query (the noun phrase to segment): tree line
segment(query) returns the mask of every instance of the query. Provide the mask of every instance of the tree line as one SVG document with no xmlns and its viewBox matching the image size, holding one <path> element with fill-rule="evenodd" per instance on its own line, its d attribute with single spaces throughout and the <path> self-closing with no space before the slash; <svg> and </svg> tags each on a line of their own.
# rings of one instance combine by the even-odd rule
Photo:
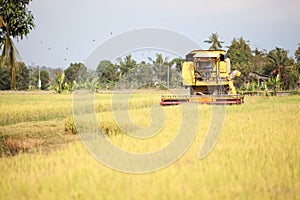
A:
<svg viewBox="0 0 300 200">
<path fill-rule="evenodd" d="M 230 46 L 228 46 L 227 55 L 231 61 L 231 68 L 239 70 L 242 74 L 241 78 L 236 80 L 237 87 L 245 91 L 248 83 L 256 81 L 257 77 L 251 77 L 252 72 L 254 72 L 268 76 L 270 80 L 274 80 L 280 83 L 280 88 L 286 90 L 299 88 L 300 78 L 300 44 L 299 42 L 298 47 L 294 54 L 295 58 L 289 57 L 288 55 L 289 51 L 280 47 L 276 47 L 269 51 L 262 49 L 254 48 L 256 49 L 251 49 L 250 45 L 250 41 L 246 40 L 242 37 L 238 38 L 234 38 L 231 42 Z M 210 49 L 215 50 L 221 49 L 224 42 L 219 40 L 219 35 L 216 33 L 212 33 L 208 40 L 203 41 L 211 44 Z"/>
<path fill-rule="evenodd" d="M 46 90 L 52 89 L 60 93 L 66 91 L 72 92 L 75 88 L 82 89 L 88 89 L 95 90 L 99 89 L 128 88 L 136 87 L 165 89 L 179 87 L 181 82 L 181 66 L 185 59 L 183 58 L 176 58 L 170 59 L 158 53 L 154 58 L 149 58 L 145 61 L 137 62 L 130 54 L 113 62 L 108 60 L 100 60 L 96 70 L 88 70 L 86 66 L 82 63 L 71 63 L 64 71 L 60 70 L 56 70 L 55 76 L 50 79 L 49 73 L 44 70 L 39 71 L 42 84 L 41 89 Z M 256 49 L 251 49 L 250 42 L 242 38 L 233 39 L 228 47 L 227 54 L 231 61 L 231 66 L 232 70 L 236 69 L 242 72 L 242 76 L 235 83 L 240 90 L 248 90 L 249 84 L 257 81 L 257 77 L 251 75 L 253 71 L 259 74 L 263 74 L 270 78 L 277 78 L 277 81 L 281 83 L 280 88 L 284 90 L 292 90 L 299 87 L 300 67 L 300 44 L 294 54 L 296 59 L 288 57 L 288 50 L 277 47 L 269 51 Z M 37 88 L 38 78 L 39 77 L 37 67 L 34 72 L 29 70 L 24 63 L 18 63 L 17 67 L 18 69 L 17 73 L 16 88 L 20 90 L 24 90 Z M 10 89 L 11 74 L 9 69 L 0 67 L 0 90 L 6 90 Z M 209 49 L 214 50 L 222 49 L 222 42 L 216 37 L 211 36 L 206 42 L 211 44 Z M 249 87 L 253 87 L 252 83 Z M 218 35 L 214 33 L 211 35 Z"/>
</svg>

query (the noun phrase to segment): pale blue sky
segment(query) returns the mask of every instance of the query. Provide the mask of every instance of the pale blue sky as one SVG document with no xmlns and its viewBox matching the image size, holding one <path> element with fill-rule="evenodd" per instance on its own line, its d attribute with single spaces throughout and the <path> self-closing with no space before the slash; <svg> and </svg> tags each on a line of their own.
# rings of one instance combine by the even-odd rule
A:
<svg viewBox="0 0 300 200">
<path fill-rule="evenodd" d="M 252 48 L 264 48 L 268 50 L 272 49 L 276 46 L 288 49 L 292 56 L 300 40 L 300 0 L 228 0 L 224 1 L 218 0 L 186 0 L 182 1 L 166 0 L 112 0 L 108 1 L 100 0 L 34 0 L 29 7 L 35 17 L 36 27 L 27 38 L 16 43 L 23 61 L 28 65 L 32 64 L 41 66 L 67 68 L 71 62 L 82 62 L 89 56 L 91 52 L 103 42 L 117 34 L 139 28 L 152 27 L 173 30 L 185 35 L 198 43 L 204 49 L 209 47 L 204 42 L 212 32 L 217 32 L 225 42 L 224 46 L 228 46 L 233 38 L 237 38 L 241 36 L 250 41 Z"/>
</svg>

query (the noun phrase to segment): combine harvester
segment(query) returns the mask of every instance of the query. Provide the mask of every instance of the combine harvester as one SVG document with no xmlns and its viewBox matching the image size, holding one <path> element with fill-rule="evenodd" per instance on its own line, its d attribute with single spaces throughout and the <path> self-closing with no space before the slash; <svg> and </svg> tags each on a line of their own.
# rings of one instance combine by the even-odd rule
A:
<svg viewBox="0 0 300 200">
<path fill-rule="evenodd" d="M 240 104 L 244 103 L 244 96 L 237 94 L 236 90 L 233 83 L 233 79 L 240 76 L 242 74 L 239 71 L 235 70 L 231 72 L 230 65 L 230 59 L 225 57 L 225 51 L 221 50 L 195 50 L 186 55 L 186 62 L 183 63 L 182 68 L 182 85 L 187 88 L 190 88 L 190 95 L 165 95 L 161 97 L 161 106 L 184 104 L 182 103 L 218 104 L 225 105 Z"/>
</svg>

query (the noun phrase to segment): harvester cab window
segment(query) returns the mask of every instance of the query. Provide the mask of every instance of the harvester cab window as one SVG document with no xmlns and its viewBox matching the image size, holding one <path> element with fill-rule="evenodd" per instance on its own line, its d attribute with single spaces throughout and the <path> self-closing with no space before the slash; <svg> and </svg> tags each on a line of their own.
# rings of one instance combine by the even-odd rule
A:
<svg viewBox="0 0 300 200">
<path fill-rule="evenodd" d="M 212 62 L 210 61 L 196 61 L 195 66 L 195 76 L 197 80 L 208 80 L 211 76 L 213 69 Z"/>
</svg>

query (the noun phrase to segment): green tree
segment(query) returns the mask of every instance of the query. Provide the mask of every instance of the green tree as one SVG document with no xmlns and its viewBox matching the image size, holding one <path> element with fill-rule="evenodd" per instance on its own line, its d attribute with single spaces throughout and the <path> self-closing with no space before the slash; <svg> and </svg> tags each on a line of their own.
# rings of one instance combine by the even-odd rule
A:
<svg viewBox="0 0 300 200">
<path fill-rule="evenodd" d="M 154 74 L 159 81 L 163 81 L 168 82 L 167 78 L 168 74 L 168 67 L 170 73 L 170 69 L 171 65 L 169 61 L 169 58 L 167 57 L 164 58 L 162 54 L 157 53 L 156 56 L 157 57 L 153 60 L 152 58 L 148 58 L 151 63 L 152 61 L 152 63 Z M 170 74 L 169 75 L 170 77 Z"/>
<path fill-rule="evenodd" d="M 139 63 L 132 73 L 133 77 L 131 78 L 135 78 L 135 81 L 138 82 L 139 86 L 141 87 L 148 88 L 152 86 L 153 84 L 153 80 L 154 76 L 153 71 L 153 67 L 149 64 L 143 63 Z"/>
<path fill-rule="evenodd" d="M 182 69 L 182 65 L 184 61 L 185 63 L 185 59 L 183 58 L 175 58 L 171 60 L 170 64 L 171 66 L 175 65 L 175 68 L 178 73 L 181 73 Z"/>
<path fill-rule="evenodd" d="M 44 90 L 48 89 L 49 85 L 50 77 L 48 72 L 43 70 L 41 71 L 40 71 L 41 87 L 42 90 Z M 34 74 L 35 81 L 34 82 L 36 87 L 38 84 L 39 74 L 38 69 Z"/>
<path fill-rule="evenodd" d="M 135 60 L 132 57 L 132 55 L 129 55 L 125 56 L 124 60 L 120 58 L 118 59 L 119 63 L 119 68 L 121 73 L 124 74 L 128 73 L 131 70 L 135 68 L 137 64 Z"/>
<path fill-rule="evenodd" d="M 75 80 L 76 82 L 80 84 L 81 82 L 85 82 L 87 78 L 88 75 L 86 66 L 84 64 L 80 63 L 71 63 L 69 67 L 65 70 L 64 69 L 65 77 L 65 81 L 69 83 L 71 83 Z"/>
<path fill-rule="evenodd" d="M 231 63 L 234 68 L 237 63 L 241 64 L 242 63 L 246 63 L 250 61 L 252 57 L 252 51 L 248 41 L 245 41 L 242 37 L 238 39 L 234 38 L 231 43 L 231 44 L 228 49 L 227 54 L 230 59 L 231 59 Z"/>
<path fill-rule="evenodd" d="M 9 90 L 10 88 L 10 82 L 11 78 L 10 77 L 11 75 L 9 70 L 5 68 L 1 68 L 0 66 L 0 90 Z"/>
<path fill-rule="evenodd" d="M 295 69 L 297 72 L 297 76 L 296 74 L 294 75 L 298 77 L 297 78 L 296 84 L 299 88 L 300 82 L 300 44 L 299 42 L 298 47 L 294 54 L 295 56 L 296 61 L 295 65 Z"/>
<path fill-rule="evenodd" d="M 118 67 L 107 60 L 103 60 L 102 62 L 101 60 L 97 67 L 96 72 L 98 79 L 99 83 L 103 84 L 112 83 L 112 84 L 118 81 L 119 76 L 118 71 Z"/>
<path fill-rule="evenodd" d="M 22 0 L 18 1 L 14 0 L 1 0 L 0 3 L 0 48 L 2 48 L 1 63 L 1 67 L 6 66 L 11 72 L 11 81 L 10 88 L 16 90 L 16 72 L 17 74 L 16 58 L 18 54 L 16 49 L 11 38 L 11 37 L 19 39 L 23 39 L 23 37 L 28 35 L 30 31 L 34 28 L 34 18 L 30 11 L 27 8 L 31 0 Z"/>
<path fill-rule="evenodd" d="M 284 84 L 285 88 L 283 89 L 293 89 L 297 88 L 297 84 L 299 83 L 299 72 L 297 71 L 296 64 L 293 66 L 292 65 L 290 69 L 288 69 L 287 73 L 288 77 L 285 83 Z"/>
<path fill-rule="evenodd" d="M 28 6 L 32 0 L 0 0 L 0 15 L 2 18 L 7 27 L 3 27 L 0 31 L 0 44 L 3 45 L 7 34 L 12 37 L 17 39 L 21 39 L 21 40 L 28 35 L 30 31 L 34 28 L 34 17 L 31 12 L 31 11 L 28 10 Z"/>
<path fill-rule="evenodd" d="M 25 90 L 29 89 L 30 78 L 29 75 L 29 70 L 25 65 L 23 62 L 22 63 L 18 63 L 18 69 L 19 69 L 16 76 L 16 80 L 17 80 L 16 84 L 16 88 L 19 90 Z"/>
<path fill-rule="evenodd" d="M 220 41 L 219 38 L 219 37 L 218 33 L 213 33 L 209 36 L 208 40 L 205 40 L 204 42 L 212 45 L 209 48 L 209 50 L 220 50 L 222 47 L 222 43 L 223 45 L 224 41 Z"/>
<path fill-rule="evenodd" d="M 295 56 L 296 62 L 299 63 L 300 63 L 300 44 L 299 42 L 298 47 L 294 54 Z"/>
<path fill-rule="evenodd" d="M 245 41 L 242 37 L 238 39 L 234 38 L 231 43 L 231 44 L 228 48 L 227 54 L 230 59 L 231 63 L 231 72 L 235 69 L 239 70 L 241 73 L 241 77 L 238 79 L 236 79 L 236 84 L 237 88 L 242 86 L 244 82 L 250 81 L 248 77 L 250 72 L 255 71 L 255 67 L 253 63 L 253 57 L 251 48 L 249 44 L 249 41 Z"/>
<path fill-rule="evenodd" d="M 296 68 L 299 74 L 300 72 L 300 44 L 299 42 L 298 47 L 294 54 L 295 55 L 296 63 Z"/>
<path fill-rule="evenodd" d="M 283 82 L 284 89 L 287 89 L 289 86 L 288 82 L 289 76 L 289 72 L 293 67 L 294 62 L 292 59 L 288 58 L 288 51 L 278 47 L 276 47 L 276 48 L 270 51 L 267 56 L 267 64 L 264 71 L 272 77 L 277 77 L 278 74 L 278 80 L 279 82 Z"/>
<path fill-rule="evenodd" d="M 264 50 L 260 50 L 256 48 L 253 52 L 255 54 L 252 57 L 251 62 L 252 62 L 254 67 L 253 71 L 254 71 L 258 73 L 263 73 L 264 66 L 266 65 L 267 59 L 267 53 L 265 49 Z"/>
<path fill-rule="evenodd" d="M 16 74 L 16 89 L 21 90 L 27 90 L 29 87 L 30 80 L 29 75 L 29 70 L 22 61 L 21 63 L 17 63 L 16 65 L 18 69 L 17 73 Z M 0 90 L 8 90 L 10 89 L 11 75 L 10 70 L 6 68 L 0 68 Z"/>
</svg>

